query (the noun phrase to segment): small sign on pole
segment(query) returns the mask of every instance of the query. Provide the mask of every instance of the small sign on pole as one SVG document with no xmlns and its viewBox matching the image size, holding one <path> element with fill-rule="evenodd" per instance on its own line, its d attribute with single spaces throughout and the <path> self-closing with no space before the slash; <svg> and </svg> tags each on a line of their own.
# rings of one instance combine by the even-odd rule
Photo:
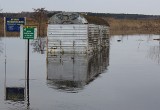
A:
<svg viewBox="0 0 160 110">
<path fill-rule="evenodd" d="M 25 39 L 26 41 L 26 38 L 28 42 L 27 45 L 27 87 L 28 101 L 29 103 L 29 40 L 32 39 L 36 39 L 37 37 L 37 27 L 35 26 L 25 26 L 21 25 L 20 28 L 20 37 L 21 39 Z"/>
<path fill-rule="evenodd" d="M 25 26 L 21 25 L 20 30 L 20 37 L 23 39 L 36 39 L 37 37 L 37 27 L 35 26 Z"/>
</svg>

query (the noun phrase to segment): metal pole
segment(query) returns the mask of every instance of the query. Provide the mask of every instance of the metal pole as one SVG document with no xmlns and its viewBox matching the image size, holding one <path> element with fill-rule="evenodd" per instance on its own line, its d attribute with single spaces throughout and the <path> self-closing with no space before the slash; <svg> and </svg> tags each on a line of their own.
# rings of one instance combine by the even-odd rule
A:
<svg viewBox="0 0 160 110">
<path fill-rule="evenodd" d="M 6 77 L 7 73 L 7 68 L 6 70 L 7 66 L 6 68 L 7 64 L 6 66 L 7 61 L 6 54 L 6 17 L 4 17 L 4 31 L 5 43 L 5 95 L 6 93 L 6 79 L 7 81 Z M 5 101 L 6 99 L 6 94 L 5 96 Z"/>
<path fill-rule="evenodd" d="M 4 17 L 4 31 L 5 43 L 5 60 L 6 58 L 6 17 Z"/>
<path fill-rule="evenodd" d="M 27 79 L 29 79 L 29 40 L 28 38 L 28 42 L 27 47 L 28 45 L 27 52 Z"/>
<path fill-rule="evenodd" d="M 28 108 L 30 104 L 29 97 L 29 40 L 28 38 L 28 42 L 27 55 L 27 102 L 28 102 L 27 104 Z"/>
<path fill-rule="evenodd" d="M 25 39 L 25 97 L 27 100 L 27 51 L 26 53 L 28 46 L 27 45 L 27 41 Z M 24 17 L 25 21 L 24 25 L 26 25 L 26 17 Z M 20 36 L 23 38 L 23 34 Z M 23 26 L 24 27 L 23 25 L 21 29 L 23 30 Z M 23 33 L 23 31 L 21 32 Z"/>
<path fill-rule="evenodd" d="M 6 65 L 7 67 L 6 62 L 6 58 L 5 61 L 5 79 L 4 86 L 5 98 L 6 101 L 6 79 L 7 81 L 6 77 L 6 73 L 7 69 Z"/>
<path fill-rule="evenodd" d="M 30 101 L 29 92 L 29 79 L 27 79 L 27 107 L 28 109 L 30 105 Z"/>
<path fill-rule="evenodd" d="M 28 46 L 27 45 L 27 41 L 25 39 L 25 99 L 27 99 L 27 50 Z"/>
</svg>

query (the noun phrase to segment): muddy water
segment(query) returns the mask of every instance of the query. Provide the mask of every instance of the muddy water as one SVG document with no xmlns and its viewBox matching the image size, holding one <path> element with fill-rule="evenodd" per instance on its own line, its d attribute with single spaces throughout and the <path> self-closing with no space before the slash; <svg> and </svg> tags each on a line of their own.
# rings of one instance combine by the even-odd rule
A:
<svg viewBox="0 0 160 110">
<path fill-rule="evenodd" d="M 156 35 L 129 35 L 127 36 L 112 36 L 110 40 L 110 46 L 105 49 L 100 53 L 87 56 L 85 55 L 59 55 L 49 56 L 47 60 L 46 59 L 45 39 L 30 41 L 30 71 L 29 90 L 29 94 L 25 93 L 27 89 L 25 75 L 26 67 L 25 69 L 26 55 L 26 42 L 18 38 L 0 38 L 0 110 L 54 110 L 52 109 L 59 110 L 156 110 L 160 108 L 160 73 L 160 42 L 156 39 L 160 37 Z M 6 88 L 12 89 L 8 93 Z M 24 93 L 19 90 L 24 88 Z M 15 91 L 18 87 L 19 92 Z"/>
</svg>

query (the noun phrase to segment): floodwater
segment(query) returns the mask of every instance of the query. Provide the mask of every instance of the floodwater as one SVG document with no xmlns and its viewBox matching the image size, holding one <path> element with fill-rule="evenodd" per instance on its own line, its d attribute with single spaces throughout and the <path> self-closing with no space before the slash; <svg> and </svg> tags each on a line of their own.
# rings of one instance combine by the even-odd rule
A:
<svg viewBox="0 0 160 110">
<path fill-rule="evenodd" d="M 105 49 L 101 52 L 93 55 L 56 55 L 47 57 L 46 54 L 45 39 L 30 41 L 30 76 L 29 85 L 27 84 L 26 75 L 26 43 L 24 40 L 17 38 L 0 38 L 0 110 L 156 110 L 160 109 L 160 41 L 153 39 L 158 39 L 159 35 L 128 35 L 126 36 L 112 36 L 110 40 L 110 46 Z"/>
</svg>

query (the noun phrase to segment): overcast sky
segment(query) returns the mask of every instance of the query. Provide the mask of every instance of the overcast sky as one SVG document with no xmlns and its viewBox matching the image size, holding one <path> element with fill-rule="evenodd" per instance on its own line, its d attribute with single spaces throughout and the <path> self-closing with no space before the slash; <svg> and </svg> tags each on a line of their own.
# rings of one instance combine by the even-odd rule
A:
<svg viewBox="0 0 160 110">
<path fill-rule="evenodd" d="M 75 12 L 73 11 L 84 12 L 89 12 L 108 13 L 116 13 L 141 14 L 156 15 L 160 15 L 160 0 L 0 0 L 0 9 L 3 9 L 3 12 L 16 12 L 29 11 L 33 11 L 33 8 L 42 8 L 42 7 L 50 11 L 68 11 Z"/>
</svg>

